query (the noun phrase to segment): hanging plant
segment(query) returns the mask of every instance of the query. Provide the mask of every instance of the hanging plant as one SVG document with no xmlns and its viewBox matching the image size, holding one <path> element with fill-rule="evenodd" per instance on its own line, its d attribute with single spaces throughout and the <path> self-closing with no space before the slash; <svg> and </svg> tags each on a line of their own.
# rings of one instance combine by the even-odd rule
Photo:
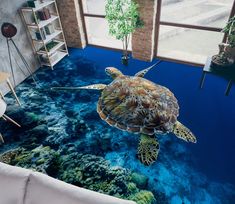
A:
<svg viewBox="0 0 235 204">
<path fill-rule="evenodd" d="M 137 27 L 143 27 L 143 23 L 140 19 L 140 18 L 138 10 L 138 4 L 132 0 L 107 0 L 105 10 L 106 14 L 106 18 L 108 22 L 109 28 L 109 34 L 113 36 L 117 39 L 122 41 L 123 45 L 123 54 L 122 58 L 123 64 L 127 65 L 128 63 L 128 46 L 130 41 L 131 33 L 133 33 Z"/>
</svg>

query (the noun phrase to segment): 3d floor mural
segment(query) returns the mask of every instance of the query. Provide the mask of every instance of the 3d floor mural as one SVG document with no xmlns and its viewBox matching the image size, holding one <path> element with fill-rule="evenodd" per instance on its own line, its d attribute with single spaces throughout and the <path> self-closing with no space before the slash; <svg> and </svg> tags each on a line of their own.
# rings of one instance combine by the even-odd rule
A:
<svg viewBox="0 0 235 204">
<path fill-rule="evenodd" d="M 230 204 L 235 199 L 234 176 L 234 159 L 232 160 L 232 152 L 227 152 L 222 148 L 224 144 L 220 142 L 220 136 L 227 140 L 228 150 L 234 143 L 234 139 L 229 141 L 232 137 L 232 126 L 226 127 L 223 122 L 220 130 L 216 129 L 210 132 L 210 128 L 219 122 L 213 116 L 222 112 L 212 105 L 205 101 L 208 96 L 213 98 L 213 93 L 209 96 L 207 92 L 212 92 L 213 85 L 208 84 L 205 90 L 198 90 L 196 83 L 187 87 L 182 84 L 175 86 L 176 81 L 180 79 L 179 75 L 184 77 L 186 84 L 200 76 L 200 69 L 196 68 L 188 68 L 185 64 L 181 69 L 179 65 L 174 69 L 176 73 L 172 73 L 173 69 L 165 71 L 167 67 L 171 67 L 173 63 L 164 62 L 145 77 L 173 89 L 181 104 L 181 119 L 194 131 L 198 138 L 198 143 L 195 147 L 177 139 L 173 135 L 158 137 L 162 147 L 157 162 L 150 166 L 145 166 L 136 158 L 136 149 L 140 138 L 128 132 L 123 132 L 110 126 L 100 119 L 96 111 L 96 106 L 100 93 L 93 90 L 65 92 L 51 90 L 51 87 L 66 86 L 82 86 L 99 83 L 109 84 L 112 80 L 104 73 L 104 68 L 108 66 L 120 67 L 124 74 L 133 74 L 151 64 L 134 60 L 130 62 L 130 67 L 124 67 L 117 61 L 119 53 L 92 47 L 88 47 L 84 51 L 77 49 L 70 49 L 70 56 L 57 65 L 54 71 L 46 68 L 39 69 L 35 75 L 38 80 L 37 88 L 30 78 L 17 87 L 16 91 L 22 103 L 22 107 L 17 106 L 10 94 L 5 97 L 8 104 L 7 114 L 23 126 L 19 128 L 0 120 L 1 133 L 4 135 L 5 143 L 0 146 L 0 161 L 10 164 L 36 170 L 72 184 L 119 197 L 137 201 L 138 204 L 165 203 L 180 204 L 196 203 Z M 227 174 L 225 179 L 213 179 L 219 177 L 216 173 L 210 172 L 206 165 L 208 157 L 214 154 L 215 159 L 221 154 L 220 158 L 224 157 L 223 161 L 230 164 L 225 165 L 211 161 L 213 168 L 217 165 L 222 175 Z M 229 109 L 235 96 L 231 94 L 230 98 L 222 98 L 217 103 L 224 103 L 225 111 L 230 110 L 228 121 L 234 121 L 235 111 Z M 194 97 L 198 99 L 195 103 L 187 105 L 190 100 L 195 101 Z M 201 161 L 205 169 L 197 168 Z M 190 78 L 192 69 L 195 73 L 194 78 Z M 223 90 L 223 87 L 216 90 L 215 94 Z M 203 160 L 204 152 L 210 152 Z M 219 112 L 207 114 L 214 109 Z M 215 120 L 210 122 L 209 117 Z M 217 146 L 221 148 L 214 151 Z M 195 155 L 196 151 L 201 152 Z M 230 171 L 226 172 L 230 167 Z"/>
</svg>

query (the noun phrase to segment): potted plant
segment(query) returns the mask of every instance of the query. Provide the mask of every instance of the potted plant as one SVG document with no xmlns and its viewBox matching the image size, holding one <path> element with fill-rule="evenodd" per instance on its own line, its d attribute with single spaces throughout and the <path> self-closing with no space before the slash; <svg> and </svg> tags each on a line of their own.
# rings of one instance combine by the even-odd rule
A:
<svg viewBox="0 0 235 204">
<path fill-rule="evenodd" d="M 212 59 L 212 65 L 215 67 L 231 67 L 235 62 L 235 16 L 231 18 L 230 19 L 225 27 L 222 31 L 223 32 L 226 34 L 226 42 L 224 43 L 220 43 L 219 46 L 219 54 L 213 56 Z"/>
<path fill-rule="evenodd" d="M 140 19 L 139 13 L 138 10 L 138 4 L 133 1 L 135 0 L 107 0 L 105 10 L 106 14 L 106 18 L 108 22 L 109 28 L 109 34 L 113 36 L 117 39 L 122 41 L 123 45 L 123 49 L 122 62 L 124 65 L 128 65 L 128 58 L 129 60 L 128 51 L 128 46 L 130 41 L 131 35 L 135 30 L 136 28 L 144 26 L 143 25 L 143 23 Z"/>
<path fill-rule="evenodd" d="M 227 24 L 223 30 L 223 31 L 227 36 L 225 50 L 226 54 L 227 52 L 228 58 L 231 58 L 235 63 L 235 16 L 231 18 L 230 19 Z"/>
<path fill-rule="evenodd" d="M 225 52 L 225 45 L 226 44 L 223 43 L 219 44 L 219 54 L 217 54 L 213 56 L 212 57 L 211 65 L 215 68 L 223 68 L 230 67 L 233 63 L 228 57 L 227 52 Z"/>
</svg>

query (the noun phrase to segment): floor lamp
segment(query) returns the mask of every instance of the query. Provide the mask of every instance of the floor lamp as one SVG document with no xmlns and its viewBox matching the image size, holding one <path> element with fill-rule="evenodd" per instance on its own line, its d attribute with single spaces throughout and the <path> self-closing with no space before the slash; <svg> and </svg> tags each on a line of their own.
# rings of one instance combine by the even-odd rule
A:
<svg viewBox="0 0 235 204">
<path fill-rule="evenodd" d="M 13 24 L 9 23 L 3 23 L 1 27 L 1 31 L 3 36 L 6 38 L 7 44 L 8 53 L 10 65 L 12 75 L 14 84 L 14 86 L 16 85 L 15 78 L 12 61 L 12 55 L 10 47 L 10 44 L 12 44 L 22 61 L 26 68 L 28 72 L 31 76 L 33 80 L 35 83 L 36 85 L 36 81 L 34 77 L 32 71 L 31 73 L 30 67 L 26 60 L 19 49 L 16 44 L 12 38 L 17 34 L 17 29 Z M 25 75 L 22 69 L 19 67 L 22 73 Z"/>
<path fill-rule="evenodd" d="M 6 109 L 7 105 L 6 104 L 2 98 L 0 98 L 0 118 L 4 118 L 3 119 L 10 122 L 19 127 L 21 127 L 20 125 L 8 116 L 5 114 Z M 4 143 L 4 140 L 0 132 L 0 142 Z"/>
</svg>

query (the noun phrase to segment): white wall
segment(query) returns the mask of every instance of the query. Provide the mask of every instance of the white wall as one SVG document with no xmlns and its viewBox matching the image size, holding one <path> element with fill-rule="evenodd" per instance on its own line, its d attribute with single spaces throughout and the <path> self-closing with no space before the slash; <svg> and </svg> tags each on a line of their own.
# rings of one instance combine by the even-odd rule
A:
<svg viewBox="0 0 235 204">
<path fill-rule="evenodd" d="M 19 8 L 27 1 L 25 0 L 0 0 L 0 26 L 1 26 L 3 22 L 8 22 L 13 24 L 17 27 L 18 31 L 17 35 L 13 38 L 19 48 L 29 64 L 32 72 L 34 72 L 39 66 L 36 58 L 33 54 L 32 48 L 29 40 L 27 36 L 25 27 L 23 23 L 19 14 Z M 6 39 L 0 33 L 0 71 L 8 72 L 11 73 L 8 56 L 7 49 Z M 18 84 L 23 81 L 25 77 L 20 70 L 15 61 L 17 61 L 17 62 L 22 69 L 26 71 L 25 72 L 27 75 L 28 73 L 22 62 L 16 52 L 14 50 L 13 55 L 14 56 L 15 56 L 15 60 L 14 59 L 13 60 L 13 68 L 15 73 L 16 83 Z M 6 86 L 2 84 L 0 84 L 0 90 L 5 94 L 8 90 Z M 12 49 L 13 51 L 13 47 L 11 47 Z"/>
</svg>

